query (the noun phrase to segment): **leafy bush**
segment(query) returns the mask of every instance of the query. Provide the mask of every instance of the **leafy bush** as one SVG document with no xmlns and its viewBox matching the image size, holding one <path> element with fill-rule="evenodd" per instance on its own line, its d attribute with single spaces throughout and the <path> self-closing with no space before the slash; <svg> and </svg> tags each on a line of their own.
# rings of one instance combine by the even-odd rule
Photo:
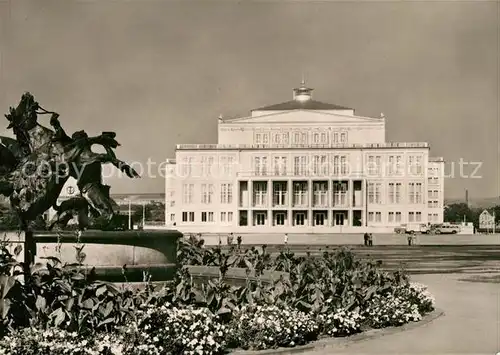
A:
<svg viewBox="0 0 500 355">
<path fill-rule="evenodd" d="M 246 349 L 265 349 L 279 347 L 291 347 L 304 344 L 317 338 L 319 334 L 319 327 L 315 320 L 310 316 L 304 313 L 288 307 L 282 308 L 274 306 L 243 306 L 236 314 L 230 326 L 231 338 L 231 345 L 240 347 Z"/>
<path fill-rule="evenodd" d="M 417 304 L 420 313 L 423 314 L 431 312 L 435 309 L 435 299 L 433 295 L 427 290 L 427 286 L 419 283 L 411 282 L 407 287 L 402 289 L 402 291 L 406 291 L 404 296 L 413 304 Z"/>
<path fill-rule="evenodd" d="M 374 328 L 380 328 L 392 326 L 399 326 L 409 322 L 421 320 L 422 316 L 419 312 L 417 304 L 412 304 L 411 301 L 401 296 L 396 296 L 393 294 L 386 294 L 384 295 L 375 295 L 370 301 L 364 313 L 369 325 Z"/>
<path fill-rule="evenodd" d="M 122 329 L 129 339 L 133 339 L 129 346 L 138 349 L 133 355 L 166 354 L 218 354 L 223 352 L 227 335 L 227 328 L 219 322 L 217 317 L 212 314 L 208 309 L 188 307 L 181 309 L 166 304 L 159 308 L 151 306 L 137 313 L 139 320 Z"/>
<path fill-rule="evenodd" d="M 334 312 L 325 314 L 320 314 L 318 317 L 318 322 L 320 325 L 322 333 L 329 336 L 339 337 L 343 337 L 355 334 L 361 332 L 361 327 L 365 319 L 357 310 L 353 311 L 348 311 L 344 309 L 339 309 Z"/>
<path fill-rule="evenodd" d="M 65 355 L 69 354 L 74 355 L 125 355 L 120 339 L 106 334 L 97 334 L 92 337 L 85 337 L 75 332 L 70 332 L 55 328 L 44 330 L 40 330 L 36 328 L 26 328 L 17 330 L 0 340 L 0 355 Z"/>
</svg>

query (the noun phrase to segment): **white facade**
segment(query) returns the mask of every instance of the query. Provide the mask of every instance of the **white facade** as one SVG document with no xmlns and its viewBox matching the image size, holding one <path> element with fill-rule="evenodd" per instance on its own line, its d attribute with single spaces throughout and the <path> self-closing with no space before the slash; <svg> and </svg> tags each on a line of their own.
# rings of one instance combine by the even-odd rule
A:
<svg viewBox="0 0 500 355">
<path fill-rule="evenodd" d="M 479 228 L 482 229 L 491 229 L 495 228 L 495 216 L 488 211 L 489 210 L 485 210 L 480 214 L 479 219 Z"/>
<path fill-rule="evenodd" d="M 405 222 L 443 223 L 444 162 L 442 158 L 430 158 L 428 143 L 392 143 L 385 140 L 385 117 L 376 118 L 357 116 L 353 109 L 323 103 L 312 99 L 312 90 L 303 85 L 294 91 L 293 101 L 253 110 L 249 117 L 218 121 L 218 144 L 177 144 L 175 159 L 167 161 L 166 188 L 165 193 L 166 223 L 183 232 L 298 233 L 319 233 L 387 231 Z"/>
</svg>

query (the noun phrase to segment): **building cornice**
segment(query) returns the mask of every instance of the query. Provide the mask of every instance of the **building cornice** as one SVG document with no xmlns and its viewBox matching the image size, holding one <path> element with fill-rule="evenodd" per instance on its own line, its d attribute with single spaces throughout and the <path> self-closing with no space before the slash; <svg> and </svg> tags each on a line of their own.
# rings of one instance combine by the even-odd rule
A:
<svg viewBox="0 0 500 355">
<path fill-rule="evenodd" d="M 303 145 L 297 144 L 291 144 L 287 145 L 281 144 L 203 144 L 180 144 L 176 145 L 176 150 L 262 150 L 291 149 L 357 149 L 355 150 L 364 149 L 392 149 L 396 148 L 399 149 L 403 148 L 408 149 L 423 149 L 421 148 L 429 149 L 430 145 L 425 142 L 408 142 L 396 143 L 393 142 L 389 143 L 379 143 L 357 144 L 318 144 L 314 145 L 308 144 Z"/>
</svg>

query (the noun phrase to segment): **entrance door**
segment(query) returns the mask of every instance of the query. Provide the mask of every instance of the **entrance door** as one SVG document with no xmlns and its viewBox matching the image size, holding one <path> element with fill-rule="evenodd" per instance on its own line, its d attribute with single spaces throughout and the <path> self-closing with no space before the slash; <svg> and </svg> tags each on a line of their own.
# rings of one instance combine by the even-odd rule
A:
<svg viewBox="0 0 500 355">
<path fill-rule="evenodd" d="M 257 225 L 265 225 L 266 221 L 266 213 L 258 212 L 257 214 L 256 212 L 256 216 L 255 223 Z"/>
<path fill-rule="evenodd" d="M 298 211 L 295 215 L 295 225 L 299 226 L 300 225 L 304 225 L 305 223 L 305 213 L 299 212 Z"/>
<path fill-rule="evenodd" d="M 285 223 L 285 213 L 280 213 L 282 212 L 275 214 L 275 225 L 284 225 Z"/>
<path fill-rule="evenodd" d="M 325 213 L 321 212 L 316 212 L 314 218 L 315 226 L 323 226 L 325 223 L 326 216 Z"/>
<path fill-rule="evenodd" d="M 345 216 L 344 213 L 337 213 L 339 212 L 335 213 L 335 225 L 344 225 L 344 220 Z"/>
</svg>

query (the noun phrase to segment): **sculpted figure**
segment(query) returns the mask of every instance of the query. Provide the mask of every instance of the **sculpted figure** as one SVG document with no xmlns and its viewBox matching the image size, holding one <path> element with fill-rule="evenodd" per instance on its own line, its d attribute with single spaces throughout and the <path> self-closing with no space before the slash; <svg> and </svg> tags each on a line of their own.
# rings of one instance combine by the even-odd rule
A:
<svg viewBox="0 0 500 355">
<path fill-rule="evenodd" d="M 102 164 L 112 163 L 129 176 L 135 178 L 140 176 L 130 166 L 117 159 L 113 149 L 119 145 L 113 132 L 106 132 L 96 137 L 90 137 L 82 130 L 69 137 L 59 122 L 57 113 L 48 111 L 42 108 L 30 93 L 24 93 L 18 106 L 5 115 L 16 138 L 15 140 L 5 137 L 0 137 L 0 190 L 0 194 L 10 197 L 11 206 L 18 214 L 22 222 L 21 228 L 26 228 L 39 216 L 52 207 L 58 212 L 50 226 L 64 227 L 76 212 L 79 216 L 79 226 L 82 230 L 88 227 L 88 215 L 89 209 L 94 215 L 103 216 L 111 222 L 116 213 L 115 204 L 109 196 L 109 186 L 102 185 Z M 65 201 L 58 207 L 57 200 L 70 175 L 77 180 L 80 195 Z M 38 115 L 50 114 L 52 130 L 38 123 Z M 107 153 L 101 154 L 92 152 L 91 147 L 96 144 L 104 147 Z"/>
</svg>

